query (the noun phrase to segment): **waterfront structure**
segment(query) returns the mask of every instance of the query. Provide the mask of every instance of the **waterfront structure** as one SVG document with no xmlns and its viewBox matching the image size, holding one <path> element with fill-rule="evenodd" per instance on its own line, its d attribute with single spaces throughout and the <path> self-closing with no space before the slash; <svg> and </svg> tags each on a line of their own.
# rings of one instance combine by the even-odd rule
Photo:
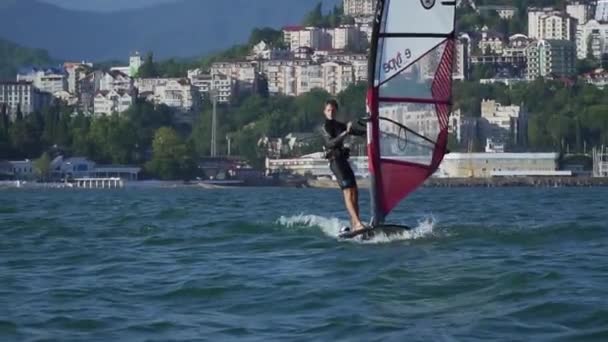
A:
<svg viewBox="0 0 608 342">
<path fill-rule="evenodd" d="M 27 160 L 13 161 L 8 162 L 11 173 L 15 179 L 22 180 L 30 180 L 35 178 L 35 170 L 33 165 L 33 161 L 26 159 Z"/>
<path fill-rule="evenodd" d="M 572 171 L 558 171 L 558 153 L 449 153 L 444 159 L 434 177 L 445 178 L 477 178 L 535 176 L 572 176 Z M 268 175 L 290 173 L 319 178 L 328 178 L 332 177 L 327 160 L 323 158 L 321 154 L 312 154 L 301 158 L 285 159 L 266 159 L 266 171 Z M 350 161 L 356 176 L 360 178 L 365 178 L 369 177 L 367 157 L 351 157 Z M 408 160 L 413 159 L 408 156 Z"/>
<path fill-rule="evenodd" d="M 82 157 L 63 158 L 61 156 L 54 159 L 51 163 L 51 177 L 58 180 L 69 179 L 86 179 L 95 178 L 99 179 L 118 178 L 123 180 L 134 181 L 138 179 L 141 168 L 132 166 L 118 165 L 99 165 L 89 159 Z"/>
<path fill-rule="evenodd" d="M 115 177 L 111 178 L 77 178 L 73 180 L 73 183 L 76 188 L 102 189 L 123 188 L 124 186 L 124 181 L 120 178 Z"/>
<path fill-rule="evenodd" d="M 607 146 L 603 146 L 599 148 L 594 148 L 593 153 L 593 177 L 608 177 L 608 148 L 605 147 Z"/>
</svg>

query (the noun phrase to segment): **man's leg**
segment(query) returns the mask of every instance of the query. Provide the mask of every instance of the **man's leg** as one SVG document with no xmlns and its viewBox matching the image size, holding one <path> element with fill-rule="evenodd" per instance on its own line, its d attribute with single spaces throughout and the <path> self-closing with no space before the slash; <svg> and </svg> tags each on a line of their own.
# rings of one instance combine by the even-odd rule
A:
<svg viewBox="0 0 608 342">
<path fill-rule="evenodd" d="M 356 202 L 357 198 L 357 190 L 355 186 L 351 188 L 347 188 L 343 190 L 344 198 L 346 207 L 351 217 L 351 228 L 353 231 L 356 230 L 363 229 L 364 227 L 360 220 L 358 210 L 358 203 Z"/>
</svg>

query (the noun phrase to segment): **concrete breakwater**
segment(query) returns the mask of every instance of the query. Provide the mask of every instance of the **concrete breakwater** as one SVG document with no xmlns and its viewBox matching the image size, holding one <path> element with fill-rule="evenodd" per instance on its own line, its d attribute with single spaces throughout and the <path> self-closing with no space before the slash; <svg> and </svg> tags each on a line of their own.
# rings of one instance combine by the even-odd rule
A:
<svg viewBox="0 0 608 342">
<path fill-rule="evenodd" d="M 578 177 L 508 177 L 495 178 L 430 178 L 425 182 L 424 187 L 585 187 L 608 186 L 608 178 Z M 339 188 L 334 180 L 307 180 L 306 186 L 314 188 Z M 370 183 L 368 179 L 357 179 L 360 188 L 369 188 Z"/>
</svg>

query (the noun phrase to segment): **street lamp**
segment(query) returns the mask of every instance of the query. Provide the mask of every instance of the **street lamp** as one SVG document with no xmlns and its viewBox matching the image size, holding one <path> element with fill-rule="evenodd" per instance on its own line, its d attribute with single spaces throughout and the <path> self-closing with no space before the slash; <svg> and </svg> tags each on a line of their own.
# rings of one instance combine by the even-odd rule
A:
<svg viewBox="0 0 608 342">
<path fill-rule="evenodd" d="M 211 144 L 211 157 L 216 157 L 217 155 L 216 134 L 217 136 L 217 91 L 214 87 L 210 87 L 209 94 L 213 105 L 212 116 L 212 121 Z"/>
</svg>

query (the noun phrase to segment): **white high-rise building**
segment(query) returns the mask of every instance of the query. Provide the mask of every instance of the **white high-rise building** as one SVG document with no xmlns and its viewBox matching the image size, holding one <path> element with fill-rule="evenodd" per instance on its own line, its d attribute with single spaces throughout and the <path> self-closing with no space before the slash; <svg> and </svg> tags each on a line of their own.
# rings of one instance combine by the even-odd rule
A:
<svg viewBox="0 0 608 342">
<path fill-rule="evenodd" d="M 543 39 L 566 40 L 574 41 L 576 34 L 576 28 L 578 21 L 567 14 L 557 11 L 542 9 L 544 10 L 530 10 L 528 13 L 528 38 L 542 40 Z"/>
<path fill-rule="evenodd" d="M 353 48 L 357 49 L 359 47 L 360 39 L 360 32 L 356 26 L 344 25 L 339 27 L 328 30 L 327 31 L 331 38 L 332 42 L 332 48 L 338 50 L 343 50 L 347 48 Z"/>
<path fill-rule="evenodd" d="M 200 96 L 200 102 L 210 101 L 210 92 L 214 90 L 219 104 L 220 103 L 229 103 L 235 88 L 235 81 L 229 76 L 218 74 L 213 75 L 205 73 L 200 69 L 195 69 L 191 70 L 188 70 L 188 78 L 193 86 L 197 89 Z"/>
<path fill-rule="evenodd" d="M 336 95 L 346 89 L 350 85 L 354 83 L 354 72 L 352 64 L 344 62 L 327 62 L 322 64 L 323 74 L 323 87 L 329 94 Z"/>
<path fill-rule="evenodd" d="M 356 17 L 373 16 L 375 9 L 376 4 L 376 0 L 344 0 L 343 3 L 344 10 L 344 14 L 352 17 Z"/>
<path fill-rule="evenodd" d="M 600 59 L 604 53 L 606 53 L 608 49 L 607 42 L 608 44 L 608 23 L 601 23 L 595 20 L 589 20 L 586 24 L 578 26 L 576 43 L 577 51 L 577 59 L 583 59 L 587 57 L 590 52 L 595 58 Z"/>
<path fill-rule="evenodd" d="M 565 40 L 541 40 L 531 44 L 526 50 L 527 57 L 528 61 L 527 78 L 531 80 L 541 77 L 557 77 L 570 76 L 575 73 L 576 47 L 573 42 Z"/>
<path fill-rule="evenodd" d="M 50 104 L 50 94 L 42 92 L 30 82 L 0 82 L 0 110 L 6 107 L 8 113 L 13 119 L 19 110 L 24 116 L 40 110 Z"/>
<path fill-rule="evenodd" d="M 325 50 L 331 48 L 331 39 L 324 29 L 313 27 L 308 27 L 292 26 L 283 28 L 283 41 L 289 45 L 291 51 L 295 51 L 302 47 L 306 47 L 318 50 Z"/>
<path fill-rule="evenodd" d="M 87 62 L 78 63 L 66 62 L 64 64 L 64 68 L 68 74 L 68 78 L 67 83 L 68 83 L 68 87 L 67 91 L 72 94 L 76 94 L 79 91 L 78 86 L 78 82 L 86 77 L 89 72 L 90 72 L 93 65 L 92 63 L 85 63 Z"/>
<path fill-rule="evenodd" d="M 221 62 L 213 63 L 211 67 L 211 75 L 221 74 L 229 77 L 237 81 L 238 85 L 239 91 L 244 91 L 246 92 L 253 91 L 257 88 L 259 77 L 258 71 L 255 63 L 248 61 L 238 61 L 234 62 Z"/>
<path fill-rule="evenodd" d="M 577 2 L 572 3 L 566 6 L 566 13 L 577 20 L 579 24 L 583 24 L 587 22 L 591 18 L 591 14 L 589 6 L 585 4 Z"/>
<path fill-rule="evenodd" d="M 17 82 L 32 82 L 35 87 L 44 92 L 52 94 L 68 90 L 68 75 L 64 69 L 52 68 L 43 69 L 31 68 L 31 69 L 21 72 L 17 75 Z"/>
<path fill-rule="evenodd" d="M 604 22 L 608 22 L 608 0 L 598 0 L 596 9 L 595 18 L 597 21 Z"/>
<path fill-rule="evenodd" d="M 494 100 L 482 100 L 481 107 L 481 115 L 480 122 L 481 134 L 484 140 L 493 142 L 499 145 L 504 145 L 510 142 L 517 143 L 523 143 L 527 135 L 527 116 L 520 106 L 512 105 L 508 106 L 504 106 Z"/>
<path fill-rule="evenodd" d="M 323 89 L 324 85 L 323 71 L 323 67 L 318 64 L 312 64 L 305 66 L 300 66 L 296 67 L 297 81 L 297 95 L 300 95 L 309 92 L 314 89 Z"/>
<path fill-rule="evenodd" d="M 456 42 L 454 53 L 455 52 L 454 60 L 453 73 L 453 79 L 458 80 L 464 80 L 468 78 L 469 58 L 469 53 L 470 37 L 466 34 L 462 34 Z"/>
</svg>

